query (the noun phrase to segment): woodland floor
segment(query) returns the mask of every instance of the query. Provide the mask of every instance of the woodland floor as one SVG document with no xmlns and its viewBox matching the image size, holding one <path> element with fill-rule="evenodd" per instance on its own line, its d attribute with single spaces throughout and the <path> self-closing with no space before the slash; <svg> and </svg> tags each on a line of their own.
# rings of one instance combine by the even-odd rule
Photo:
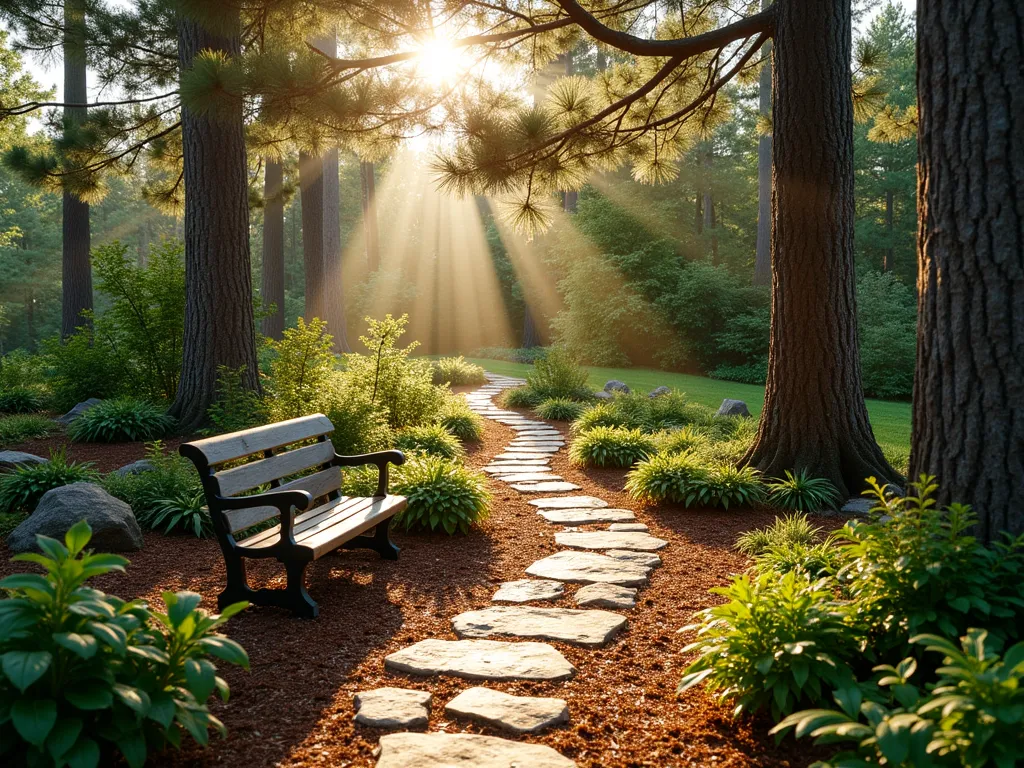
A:
<svg viewBox="0 0 1024 768">
<path fill-rule="evenodd" d="M 194 747 L 153 758 L 153 766 L 225 766 L 244 768 L 279 766 L 373 766 L 376 743 L 383 732 L 354 724 L 352 698 L 356 692 L 388 685 L 433 691 L 434 701 L 429 730 L 503 735 L 490 727 L 446 722 L 443 704 L 474 683 L 465 680 L 395 675 L 384 671 L 383 656 L 427 637 L 457 639 L 448 621 L 459 612 L 486 607 L 500 582 L 520 579 L 532 561 L 557 551 L 553 536 L 561 527 L 544 523 L 524 496 L 490 478 L 493 499 L 491 518 L 466 537 L 407 533 L 398 528 L 392 537 L 403 550 L 398 562 L 387 562 L 366 551 L 342 551 L 313 563 L 308 572 L 308 590 L 321 606 L 318 620 L 302 621 L 274 608 L 253 608 L 231 620 L 227 632 L 249 651 L 252 671 L 223 666 L 221 672 L 231 685 L 230 703 L 213 705 L 230 732 L 205 750 Z M 804 766 L 824 755 L 790 739 L 776 747 L 767 718 L 732 718 L 730 710 L 697 689 L 677 697 L 676 688 L 687 660 L 680 652 L 693 636 L 679 633 L 697 610 L 719 601 L 707 589 L 725 583 L 748 562 L 731 548 L 739 532 L 768 524 L 775 516 L 769 511 L 714 511 L 638 506 L 623 493 L 624 470 L 580 470 L 569 465 L 564 449 L 554 456 L 551 470 L 616 507 L 633 509 L 654 535 L 670 541 L 628 621 L 628 630 L 600 650 L 552 642 L 579 671 L 573 679 L 562 683 L 488 682 L 488 686 L 523 695 L 563 697 L 568 702 L 571 721 L 565 726 L 523 739 L 548 744 L 583 768 L 617 768 L 647 766 Z M 158 604 L 162 590 L 193 590 L 203 595 L 203 605 L 211 610 L 224 581 L 224 565 L 215 541 L 146 533 L 146 548 L 132 555 L 128 572 L 95 579 L 94 586 L 123 597 L 141 597 Z M 68 454 L 108 471 L 143 455 L 141 444 L 106 446 L 72 446 Z M 508 428 L 487 420 L 484 442 L 469 449 L 468 464 L 485 465 L 515 434 Z M 270 561 L 249 561 L 251 584 L 283 586 L 283 573 Z M 17 570 L 0 541 L 0 576 Z M 571 587 L 553 606 L 574 607 Z M 19 446 L 35 453 L 50 439 Z M 818 524 L 833 528 L 836 521 L 822 520 Z"/>
</svg>

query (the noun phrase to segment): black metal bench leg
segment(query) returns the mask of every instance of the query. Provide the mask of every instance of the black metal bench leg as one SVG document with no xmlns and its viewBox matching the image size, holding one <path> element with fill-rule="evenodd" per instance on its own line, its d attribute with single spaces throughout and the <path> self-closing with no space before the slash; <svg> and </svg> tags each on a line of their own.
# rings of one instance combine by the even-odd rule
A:
<svg viewBox="0 0 1024 768">
<path fill-rule="evenodd" d="M 285 602 L 285 607 L 289 608 L 295 615 L 304 618 L 316 618 L 319 612 L 318 605 L 309 595 L 304 585 L 304 573 L 308 562 L 302 561 L 292 561 L 285 563 L 287 578 L 287 586 L 284 594 Z"/>
<path fill-rule="evenodd" d="M 397 560 L 400 549 L 390 540 L 390 521 L 384 521 L 375 526 L 373 537 L 373 549 L 379 553 L 382 559 L 389 560 Z"/>
<path fill-rule="evenodd" d="M 227 579 L 226 587 L 217 597 L 218 609 L 222 610 L 234 603 L 242 601 L 254 602 L 256 592 L 248 586 L 245 562 L 242 558 L 232 553 L 225 553 L 225 559 Z"/>
</svg>

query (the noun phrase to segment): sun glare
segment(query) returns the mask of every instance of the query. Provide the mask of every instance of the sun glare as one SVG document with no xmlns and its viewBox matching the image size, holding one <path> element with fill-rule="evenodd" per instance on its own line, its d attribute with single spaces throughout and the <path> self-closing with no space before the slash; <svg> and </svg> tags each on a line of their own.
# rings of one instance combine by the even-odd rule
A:
<svg viewBox="0 0 1024 768">
<path fill-rule="evenodd" d="M 451 40 L 444 38 L 435 38 L 423 44 L 417 63 L 418 70 L 428 81 L 435 85 L 450 85 L 467 72 L 470 67 L 471 62 L 466 49 L 462 47 L 454 47 Z"/>
</svg>

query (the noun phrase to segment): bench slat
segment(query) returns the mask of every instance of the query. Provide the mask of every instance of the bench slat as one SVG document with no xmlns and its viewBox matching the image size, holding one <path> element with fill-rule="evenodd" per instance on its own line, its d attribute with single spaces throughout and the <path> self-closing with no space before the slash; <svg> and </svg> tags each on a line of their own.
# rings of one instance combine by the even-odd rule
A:
<svg viewBox="0 0 1024 768">
<path fill-rule="evenodd" d="M 357 505 L 364 500 L 360 497 L 341 497 L 296 515 L 293 522 L 293 538 L 315 524 L 326 515 L 336 512 L 340 512 Z M 280 531 L 280 524 L 265 530 L 239 541 L 240 545 L 248 547 L 266 546 L 276 542 Z"/>
<path fill-rule="evenodd" d="M 315 466 L 324 464 L 333 459 L 335 454 L 333 445 L 329 440 L 295 449 L 264 459 L 222 471 L 216 474 L 220 496 L 231 496 Z"/>
<path fill-rule="evenodd" d="M 324 414 L 315 414 L 286 421 L 219 436 L 204 439 L 187 444 L 204 455 L 208 464 L 212 466 L 280 447 L 288 444 L 324 435 L 333 431 L 333 425 Z"/>
<path fill-rule="evenodd" d="M 340 488 L 341 480 L 341 473 L 338 467 L 331 467 L 325 470 L 291 481 L 280 486 L 274 491 L 301 490 L 308 491 L 314 500 Z M 278 515 L 279 511 L 276 507 L 266 506 L 255 506 L 236 510 L 225 511 L 231 532 L 235 533 L 267 520 Z"/>
<path fill-rule="evenodd" d="M 301 544 L 312 549 L 315 559 L 334 550 L 342 543 L 349 541 L 403 510 L 407 505 L 407 501 L 404 497 L 390 496 L 371 498 L 371 506 L 360 509 L 357 513 L 346 518 L 342 524 L 330 527 L 302 541 Z"/>
</svg>

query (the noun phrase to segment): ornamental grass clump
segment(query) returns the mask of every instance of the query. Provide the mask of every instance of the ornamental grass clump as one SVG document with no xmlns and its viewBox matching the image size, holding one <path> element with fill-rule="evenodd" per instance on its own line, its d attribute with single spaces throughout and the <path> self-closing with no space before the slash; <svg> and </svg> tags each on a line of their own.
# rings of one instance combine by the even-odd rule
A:
<svg viewBox="0 0 1024 768">
<path fill-rule="evenodd" d="M 417 427 L 409 427 L 398 432 L 394 446 L 400 450 L 410 452 L 420 452 L 449 459 L 459 458 L 463 452 L 458 439 L 439 424 Z"/>
<path fill-rule="evenodd" d="M 527 386 L 522 386 L 507 389 L 498 396 L 498 400 L 501 406 L 507 408 L 533 408 L 540 404 L 544 398 L 537 394 Z"/>
<path fill-rule="evenodd" d="M 149 441 L 165 436 L 175 423 L 163 408 L 143 399 L 131 397 L 120 397 L 101 401 L 81 414 L 68 426 L 68 433 L 72 440 L 79 442 L 124 442 Z"/>
<path fill-rule="evenodd" d="M 654 437 L 659 453 L 674 454 L 684 453 L 707 444 L 710 440 L 706 435 L 691 426 L 660 433 Z"/>
<path fill-rule="evenodd" d="M 696 458 L 688 454 L 656 454 L 638 463 L 627 476 L 625 489 L 634 498 L 642 502 L 655 503 L 666 501 L 690 506 L 697 497 L 700 488 L 708 483 L 708 468 Z"/>
<path fill-rule="evenodd" d="M 614 467 L 630 467 L 655 453 L 656 445 L 654 440 L 640 431 L 614 427 L 596 427 L 574 438 L 569 451 L 570 461 L 577 466 Z"/>
<path fill-rule="evenodd" d="M 93 482 L 100 476 L 92 469 L 92 463 L 78 463 L 67 459 L 65 451 L 62 449 L 51 453 L 49 462 L 19 466 L 11 472 L 0 474 L 0 512 L 32 512 L 45 493 L 55 488 L 79 482 Z"/>
<path fill-rule="evenodd" d="M 124 569 L 129 561 L 114 554 L 94 554 L 87 549 L 92 529 L 82 520 L 68 531 L 62 542 L 43 536 L 36 536 L 41 553 L 18 554 L 13 560 L 41 566 L 45 573 L 16 573 L 0 581 L 7 597 L 0 600 L 0 713 L 0 742 L 11 765 L 97 767 L 123 761 L 131 768 L 142 768 L 150 754 L 181 745 L 187 735 L 205 747 L 211 728 L 226 736 L 225 725 L 208 710 L 207 702 L 214 692 L 227 702 L 229 686 L 217 673 L 213 658 L 248 668 L 248 655 L 238 643 L 217 632 L 248 603 L 234 603 L 217 617 L 198 607 L 202 596 L 190 592 L 162 593 L 166 612 L 153 610 L 140 600 L 128 602 L 86 586 L 89 578 Z"/>
<path fill-rule="evenodd" d="M 547 420 L 572 422 L 579 418 L 589 407 L 585 404 L 565 398 L 548 398 L 535 407 L 535 413 L 541 418 Z"/>
<path fill-rule="evenodd" d="M 561 398 L 579 401 L 588 401 L 594 397 L 589 385 L 587 372 L 567 350 L 555 347 L 549 350 L 546 356 L 535 361 L 533 370 L 526 375 L 526 388 L 536 396 L 539 402 L 553 398 Z"/>
<path fill-rule="evenodd" d="M 0 449 L 33 439 L 44 437 L 56 430 L 56 424 L 50 419 L 42 415 L 30 414 L 19 414 L 10 416 L 0 417 Z"/>
<path fill-rule="evenodd" d="M 475 385 L 482 385 L 486 381 L 484 369 L 480 366 L 466 361 L 462 355 L 455 357 L 446 357 L 433 361 L 433 384 L 446 384 L 454 386 Z"/>
<path fill-rule="evenodd" d="M 769 503 L 779 508 L 801 512 L 815 512 L 836 507 L 840 500 L 839 490 L 827 479 L 812 476 L 804 469 L 796 473 L 786 470 L 784 479 L 768 483 Z"/>
<path fill-rule="evenodd" d="M 450 433 L 463 442 L 477 442 L 483 439 L 484 425 L 484 418 L 473 411 L 463 397 L 451 397 L 443 406 L 438 416 L 437 423 Z"/>
<path fill-rule="evenodd" d="M 141 526 L 160 529 L 160 525 L 152 522 L 157 510 L 166 500 L 190 497 L 202 491 L 200 480 L 191 462 L 175 453 L 167 453 L 161 440 L 146 444 L 145 459 L 148 465 L 145 471 L 121 474 L 112 471 L 103 478 L 102 484 L 108 493 L 130 505 Z"/>
<path fill-rule="evenodd" d="M 34 413 L 42 410 L 44 403 L 44 398 L 38 390 L 28 387 L 11 387 L 0 391 L 0 414 L 25 414 Z"/>
<path fill-rule="evenodd" d="M 396 517 L 396 521 L 407 529 L 442 530 L 449 534 L 468 533 L 471 527 L 486 518 L 489 513 L 490 495 L 486 488 L 485 478 L 481 473 L 468 469 L 456 461 L 438 456 L 423 455 L 412 458 L 396 472 L 391 484 L 391 492 L 408 498 L 408 507 Z"/>
<path fill-rule="evenodd" d="M 822 529 L 813 525 L 808 519 L 806 514 L 790 514 L 778 518 L 768 527 L 745 532 L 737 539 L 736 548 L 745 555 L 755 557 L 762 554 L 773 547 L 785 547 L 812 544 L 818 539 Z"/>
</svg>

